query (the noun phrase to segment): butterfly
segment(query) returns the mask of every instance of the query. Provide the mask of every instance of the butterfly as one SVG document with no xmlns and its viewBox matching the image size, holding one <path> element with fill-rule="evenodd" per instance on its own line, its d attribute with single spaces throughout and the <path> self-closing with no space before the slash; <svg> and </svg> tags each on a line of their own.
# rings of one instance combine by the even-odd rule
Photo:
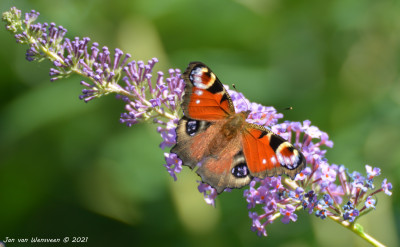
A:
<svg viewBox="0 0 400 247">
<path fill-rule="evenodd" d="M 216 189 L 219 194 L 226 188 L 240 188 L 250 183 L 253 177 L 262 178 L 285 174 L 293 178 L 307 165 L 303 154 L 283 138 L 262 126 L 246 122 L 246 120 L 251 111 L 244 111 L 236 113 L 231 97 L 215 74 L 204 64 L 200 62 L 191 62 L 182 77 L 186 83 L 182 106 L 184 115 L 179 121 L 176 131 L 176 145 L 170 150 L 182 160 L 183 164 L 195 170 L 204 182 Z"/>
</svg>

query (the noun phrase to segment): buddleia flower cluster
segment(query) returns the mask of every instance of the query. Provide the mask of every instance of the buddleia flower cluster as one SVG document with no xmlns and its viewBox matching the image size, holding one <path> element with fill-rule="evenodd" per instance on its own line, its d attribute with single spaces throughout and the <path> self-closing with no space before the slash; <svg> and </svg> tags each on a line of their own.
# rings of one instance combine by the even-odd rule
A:
<svg viewBox="0 0 400 247">
<path fill-rule="evenodd" d="M 79 98 L 85 102 L 110 94 L 115 94 L 117 98 L 125 102 L 125 110 L 120 117 L 120 122 L 130 127 L 137 123 L 149 120 L 157 124 L 157 131 L 161 134 L 163 141 L 159 146 L 163 149 L 172 146 L 175 142 L 175 135 L 174 131 L 177 124 L 180 104 L 184 89 L 184 83 L 179 69 L 170 69 L 166 75 L 161 71 L 154 73 L 153 68 L 159 62 L 155 57 L 147 62 L 130 60 L 131 55 L 117 48 L 113 54 L 106 45 L 100 48 L 97 42 L 90 43 L 90 37 L 81 38 L 77 37 L 71 40 L 66 37 L 67 29 L 54 23 L 35 23 L 40 13 L 33 10 L 22 17 L 21 11 L 14 7 L 7 12 L 3 13 L 3 19 L 6 23 L 6 29 L 13 33 L 17 43 L 29 45 L 26 55 L 27 61 L 40 61 L 47 59 L 51 61 L 54 67 L 50 69 L 51 82 L 67 77 L 72 74 L 78 74 L 87 79 L 79 83 L 84 87 Z M 167 164 L 171 164 L 169 153 L 165 153 Z M 181 167 L 176 167 L 173 171 L 177 173 Z M 172 169 L 168 166 L 168 172 Z"/>
<path fill-rule="evenodd" d="M 130 127 L 140 122 L 149 121 L 153 122 L 162 138 L 160 148 L 164 150 L 165 163 L 164 167 L 175 181 L 182 168 L 182 162 L 175 154 L 167 151 L 177 142 L 175 130 L 179 119 L 182 115 L 180 105 L 183 96 L 185 84 L 181 77 L 181 69 L 171 69 L 166 73 L 153 71 L 158 61 L 155 57 L 147 62 L 131 60 L 131 55 L 118 49 L 111 52 L 107 46 L 100 47 L 96 42 L 91 43 L 90 38 L 78 38 L 70 39 L 66 37 L 67 29 L 54 23 L 37 23 L 38 12 L 32 11 L 22 16 L 21 11 L 14 7 L 3 14 L 3 20 L 6 24 L 6 29 L 13 33 L 18 43 L 28 45 L 26 56 L 27 61 L 41 61 L 48 58 L 54 66 L 50 70 L 51 81 L 62 79 L 76 73 L 86 79 L 79 83 L 84 87 L 79 98 L 85 102 L 110 94 L 115 94 L 116 98 L 124 102 L 125 108 L 120 117 L 120 122 Z M 247 122 L 262 125 L 291 142 L 303 153 L 308 166 L 292 180 L 286 177 L 268 177 L 264 179 L 254 178 L 243 194 L 248 206 L 249 216 L 252 221 L 251 229 L 260 236 L 267 236 L 266 226 L 279 218 L 284 223 L 297 220 L 297 212 L 304 211 L 322 219 L 328 218 L 340 223 L 374 245 L 381 244 L 367 234 L 355 223 L 357 219 L 375 209 L 377 200 L 376 195 L 382 192 L 391 196 L 392 185 L 385 179 L 378 187 L 373 180 L 382 173 L 379 168 L 366 165 L 366 175 L 349 171 L 345 166 L 329 163 L 325 156 L 327 147 L 331 148 L 333 143 L 327 134 L 307 120 L 302 122 L 278 122 L 284 116 L 273 108 L 250 102 L 240 93 L 227 88 L 237 112 L 250 110 Z M 204 196 L 206 203 L 213 205 L 218 194 L 214 188 L 198 180 L 198 189 Z"/>
</svg>

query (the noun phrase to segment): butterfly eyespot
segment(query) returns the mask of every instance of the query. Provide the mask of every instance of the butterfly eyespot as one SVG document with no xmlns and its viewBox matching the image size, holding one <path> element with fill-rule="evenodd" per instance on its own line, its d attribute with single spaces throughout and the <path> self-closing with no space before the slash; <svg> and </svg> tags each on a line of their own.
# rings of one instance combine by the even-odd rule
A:
<svg viewBox="0 0 400 247">
<path fill-rule="evenodd" d="M 216 77 L 210 70 L 203 66 L 197 66 L 199 67 L 194 67 L 190 73 L 189 78 L 190 82 L 196 87 L 200 89 L 204 89 L 205 90 L 210 88 L 211 86 L 215 85 L 214 81 L 215 82 Z M 216 85 L 218 87 L 221 85 Z"/>
<path fill-rule="evenodd" d="M 245 163 L 241 163 L 232 168 L 232 172 L 231 170 L 232 175 L 238 178 L 243 178 L 248 176 L 249 172 L 249 171 L 246 164 Z"/>
<path fill-rule="evenodd" d="M 187 121 L 186 126 L 186 131 L 188 135 L 193 136 L 198 132 L 199 126 L 199 121 L 193 120 L 189 120 L 191 121 Z"/>
</svg>

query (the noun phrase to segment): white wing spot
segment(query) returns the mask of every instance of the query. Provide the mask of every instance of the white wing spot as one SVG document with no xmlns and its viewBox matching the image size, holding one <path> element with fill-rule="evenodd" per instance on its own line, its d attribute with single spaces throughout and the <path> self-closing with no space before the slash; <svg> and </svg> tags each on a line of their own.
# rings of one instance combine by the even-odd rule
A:
<svg viewBox="0 0 400 247">
<path fill-rule="evenodd" d="M 196 100 L 195 103 L 198 104 L 200 103 L 200 100 Z"/>
<path fill-rule="evenodd" d="M 193 82 L 194 86 L 195 86 L 201 89 L 207 89 L 208 87 L 208 86 L 203 84 L 203 82 L 202 82 L 200 77 L 195 77 Z"/>
<path fill-rule="evenodd" d="M 291 164 L 295 164 L 296 162 L 296 160 L 297 156 L 293 155 L 291 157 Z"/>
<path fill-rule="evenodd" d="M 284 165 L 284 160 L 281 154 L 279 153 L 277 153 L 277 157 L 280 164 Z"/>
<path fill-rule="evenodd" d="M 266 159 L 263 159 L 262 162 L 264 164 L 266 164 Z"/>
<path fill-rule="evenodd" d="M 273 155 L 270 160 L 271 160 L 271 161 L 274 165 L 278 162 L 277 161 L 276 159 Z"/>
<path fill-rule="evenodd" d="M 201 75 L 200 74 L 202 73 L 202 69 L 199 67 L 197 68 L 193 70 L 192 70 L 191 74 Z"/>
<path fill-rule="evenodd" d="M 196 95 L 201 96 L 203 93 L 203 91 L 201 90 L 196 90 L 195 93 Z"/>
</svg>

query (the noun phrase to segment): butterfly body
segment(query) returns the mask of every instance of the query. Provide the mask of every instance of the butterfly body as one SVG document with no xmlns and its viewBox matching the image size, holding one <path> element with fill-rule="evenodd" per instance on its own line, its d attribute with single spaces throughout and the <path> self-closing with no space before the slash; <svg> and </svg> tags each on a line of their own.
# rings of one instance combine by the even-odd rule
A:
<svg viewBox="0 0 400 247">
<path fill-rule="evenodd" d="M 259 125 L 251 124 L 246 121 L 250 111 L 236 113 L 231 99 L 228 93 L 216 76 L 207 66 L 199 62 L 191 62 L 183 75 L 186 85 L 182 108 L 185 116 L 179 122 L 177 129 L 177 143 L 170 152 L 176 153 L 183 163 L 196 171 L 201 177 L 203 181 L 216 189 L 219 194 L 226 188 L 239 188 L 249 183 L 253 177 L 263 178 L 269 176 L 287 174 L 293 178 L 299 171 L 305 167 L 305 160 L 303 155 L 289 143 L 279 136 Z"/>
</svg>

